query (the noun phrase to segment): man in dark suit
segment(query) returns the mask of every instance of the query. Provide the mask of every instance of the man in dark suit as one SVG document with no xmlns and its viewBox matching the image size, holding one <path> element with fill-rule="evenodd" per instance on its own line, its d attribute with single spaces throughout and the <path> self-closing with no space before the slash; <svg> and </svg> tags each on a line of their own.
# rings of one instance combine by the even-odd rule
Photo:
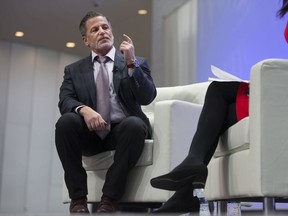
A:
<svg viewBox="0 0 288 216">
<path fill-rule="evenodd" d="M 87 176 L 82 164 L 82 155 L 91 156 L 107 150 L 115 149 L 114 162 L 108 170 L 103 188 L 103 194 L 97 212 L 112 212 L 116 211 L 117 202 L 125 192 L 126 179 L 129 172 L 135 165 L 142 152 L 145 139 L 151 137 L 151 127 L 148 119 L 141 109 L 141 105 L 146 105 L 152 102 L 156 95 L 156 89 L 150 74 L 150 70 L 146 60 L 135 56 L 133 42 L 127 35 L 123 35 L 124 39 L 120 46 L 119 51 L 115 49 L 111 24 L 104 15 L 94 12 L 88 12 L 82 20 L 79 27 L 84 43 L 91 51 L 91 55 L 65 67 L 63 83 L 60 88 L 59 105 L 61 116 L 56 124 L 55 139 L 58 154 L 64 170 L 65 181 L 71 200 L 70 213 L 89 213 L 87 206 Z M 109 80 L 106 87 L 108 96 L 103 99 L 108 98 L 109 108 L 104 108 L 104 112 L 110 109 L 108 117 L 101 113 L 98 100 L 104 93 L 97 88 L 104 83 L 98 84 L 97 78 L 100 71 L 107 70 Z M 102 132 L 107 130 L 109 134 L 102 136 Z M 98 63 L 99 59 L 105 59 L 103 63 Z"/>
</svg>

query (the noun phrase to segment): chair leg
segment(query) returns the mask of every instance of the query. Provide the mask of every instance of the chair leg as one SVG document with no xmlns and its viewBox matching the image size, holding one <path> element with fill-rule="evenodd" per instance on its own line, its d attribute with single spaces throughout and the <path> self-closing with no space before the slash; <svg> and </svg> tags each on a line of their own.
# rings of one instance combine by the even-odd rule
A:
<svg viewBox="0 0 288 216">
<path fill-rule="evenodd" d="M 265 215 L 270 215 L 274 213 L 275 213 L 275 199 L 272 197 L 264 197 L 263 202 L 263 210 Z"/>
<path fill-rule="evenodd" d="M 227 201 L 217 201 L 217 215 L 226 215 L 227 211 Z"/>
<path fill-rule="evenodd" d="M 96 213 L 99 203 L 97 202 L 93 203 L 91 203 L 91 213 Z"/>
</svg>

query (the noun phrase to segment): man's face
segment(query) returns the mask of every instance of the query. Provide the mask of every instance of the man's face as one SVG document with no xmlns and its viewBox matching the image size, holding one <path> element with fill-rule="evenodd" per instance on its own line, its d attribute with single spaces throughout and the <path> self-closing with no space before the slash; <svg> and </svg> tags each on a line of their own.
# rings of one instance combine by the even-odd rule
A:
<svg viewBox="0 0 288 216">
<path fill-rule="evenodd" d="M 86 30 L 87 28 L 86 36 L 83 36 L 83 40 L 86 46 L 87 46 L 96 53 L 100 55 L 106 55 L 110 50 L 113 46 L 114 42 L 114 37 L 112 31 L 112 29 L 109 23 L 106 18 L 101 16 L 97 16 L 90 19 L 86 21 Z"/>
</svg>

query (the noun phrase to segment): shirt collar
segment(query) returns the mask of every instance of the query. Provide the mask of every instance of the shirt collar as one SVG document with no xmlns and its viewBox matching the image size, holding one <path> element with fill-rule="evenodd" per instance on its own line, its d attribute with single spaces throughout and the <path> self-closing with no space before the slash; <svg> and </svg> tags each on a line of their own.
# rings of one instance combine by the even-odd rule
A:
<svg viewBox="0 0 288 216">
<path fill-rule="evenodd" d="M 114 61 L 116 50 L 114 46 L 112 48 L 106 55 L 107 56 L 114 62 Z M 92 60 L 91 59 L 92 63 L 94 59 L 96 56 L 99 56 L 93 51 L 91 52 Z"/>
</svg>

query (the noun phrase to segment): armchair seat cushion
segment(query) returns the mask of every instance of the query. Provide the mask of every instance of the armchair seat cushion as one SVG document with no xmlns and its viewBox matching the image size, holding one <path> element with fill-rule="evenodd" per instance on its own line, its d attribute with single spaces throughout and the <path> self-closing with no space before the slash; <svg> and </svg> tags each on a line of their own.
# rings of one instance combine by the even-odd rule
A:
<svg viewBox="0 0 288 216">
<path fill-rule="evenodd" d="M 103 152 L 92 156 L 82 156 L 82 164 L 86 171 L 90 171 L 105 170 L 109 168 L 112 164 L 114 160 L 115 149 L 110 151 Z M 148 166 L 152 164 L 153 162 L 153 140 L 151 139 L 146 139 L 145 142 L 144 146 L 143 151 L 136 165 L 137 166 Z"/>
<path fill-rule="evenodd" d="M 232 126 L 221 136 L 220 141 L 214 154 L 214 157 L 221 157 L 235 153 L 247 149 L 249 149 L 250 140 L 249 139 L 249 117 L 246 117 L 238 122 L 234 125 Z"/>
</svg>

